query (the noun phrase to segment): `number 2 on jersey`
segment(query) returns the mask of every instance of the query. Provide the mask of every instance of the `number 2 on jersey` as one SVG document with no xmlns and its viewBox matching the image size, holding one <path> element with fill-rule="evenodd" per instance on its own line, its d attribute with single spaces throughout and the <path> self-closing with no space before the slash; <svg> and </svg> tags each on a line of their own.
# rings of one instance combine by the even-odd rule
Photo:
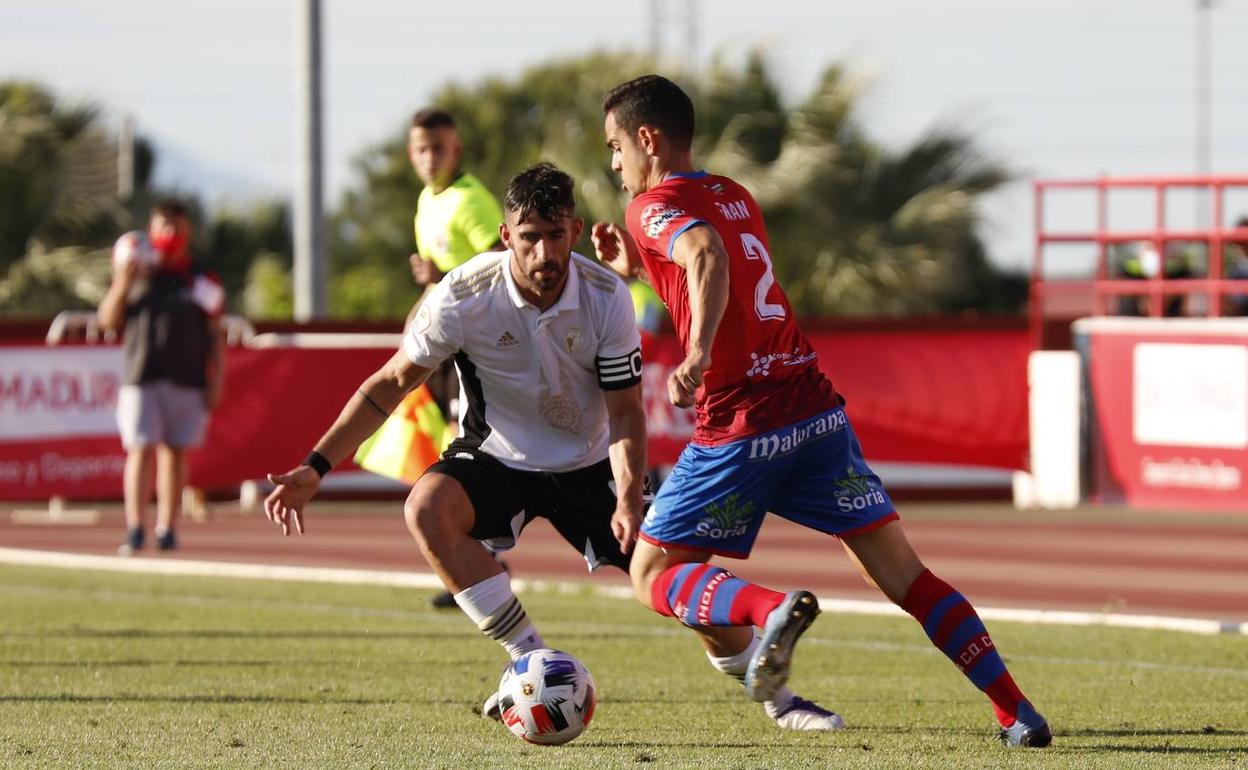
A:
<svg viewBox="0 0 1248 770">
<path fill-rule="evenodd" d="M 783 305 L 766 301 L 767 294 L 775 283 L 772 265 L 768 252 L 761 240 L 749 233 L 741 233 L 740 237 L 747 258 L 753 260 L 761 260 L 766 267 L 755 288 L 755 310 L 760 320 L 779 320 L 785 318 L 785 309 Z"/>
</svg>

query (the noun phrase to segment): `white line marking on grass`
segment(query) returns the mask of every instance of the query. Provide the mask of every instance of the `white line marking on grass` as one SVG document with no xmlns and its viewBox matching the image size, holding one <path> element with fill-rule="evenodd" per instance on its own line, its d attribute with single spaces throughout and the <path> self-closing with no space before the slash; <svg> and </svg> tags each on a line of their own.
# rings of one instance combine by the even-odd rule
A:
<svg viewBox="0 0 1248 770">
<path fill-rule="evenodd" d="M 1171 673 L 1185 673 L 1215 676 L 1227 676 L 1248 677 L 1248 669 L 1242 669 L 1115 659 L 1082 658 L 1006 653 L 1003 657 L 1010 662 L 1021 660 L 1033 663 L 1060 665 L 1083 665 L 1124 668 Z M 912 644 L 904 643 L 803 637 L 802 644 L 828 647 L 845 648 L 872 651 L 896 652 L 944 657 L 944 653 L 930 644 L 920 643 Z"/>
<path fill-rule="evenodd" d="M 356 585 L 408 585 L 426 589 L 429 575 L 418 573 L 375 572 L 364 570 L 323 570 L 315 568 L 283 567 L 274 578 L 271 566 L 189 561 L 144 562 L 97 556 L 58 558 L 51 565 L 31 556 L 45 552 L 18 551 L 0 548 L 0 563 L 84 569 L 110 569 L 113 565 L 150 564 L 167 566 L 164 570 L 122 569 L 117 571 L 216 577 L 271 578 L 299 582 L 344 582 Z M 86 597 L 108 601 L 150 601 L 188 605 L 238 605 L 247 607 L 318 612 L 438 623 L 463 624 L 460 613 L 434 613 L 320 603 L 307 603 L 256 597 L 226 597 L 96 589 L 51 588 L 39 586 L 9 585 L 7 591 L 34 595 Z M 1248 677 L 1248 669 L 1126 660 L 1048 656 L 1011 653 L 1007 658 L 1043 664 L 1102 666 L 1168 673 L 1186 673 L 1211 676 Z M 807 638 L 804 643 L 823 647 L 944 656 L 929 644 L 818 638 Z M 631 590 L 621 586 L 589 586 L 583 583 L 535 580 L 514 580 L 521 590 L 549 593 L 591 592 L 600 596 L 631 600 Z M 641 628 L 632 623 L 577 622 L 579 631 L 614 632 L 657 637 L 684 637 L 687 632 L 683 628 L 669 625 Z M 850 614 L 906 616 L 890 604 L 860 600 L 820 599 L 821 607 Z M 1051 618 L 1029 622 L 1010 615 L 1001 619 L 1024 623 L 1058 623 Z M 345 582 L 330 579 L 340 572 L 354 573 Z M 1145 628 L 1133 619 L 1126 628 Z M 1073 625 L 1111 625 L 1115 624 L 1081 622 Z M 1062 618 L 1072 613 L 1044 613 Z M 168 569 L 175 564 L 192 566 Z M 1002 614 L 1018 612 L 1001 609 Z M 1184 627 L 1163 630 L 1190 630 Z M 64 554 L 51 554 L 58 557 L 72 556 Z M 217 567 L 230 568 L 218 572 Z"/>
<path fill-rule="evenodd" d="M 15 565 L 185 576 L 203 576 L 433 589 L 442 589 L 441 581 L 433 573 L 235 563 L 172 559 L 136 559 L 21 549 L 0 548 L 0 563 Z M 1228 634 L 1248 635 L 1248 622 L 1145 615 L 983 607 L 977 610 L 984 620 L 1048 625 L 1097 626 L 1175 631 L 1205 635 Z M 589 586 L 582 582 L 512 579 L 516 591 L 576 592 L 588 590 L 604 596 L 632 598 L 631 589 L 621 586 Z M 905 613 L 890 602 L 819 597 L 820 606 L 825 610 L 853 614 L 901 616 Z"/>
</svg>

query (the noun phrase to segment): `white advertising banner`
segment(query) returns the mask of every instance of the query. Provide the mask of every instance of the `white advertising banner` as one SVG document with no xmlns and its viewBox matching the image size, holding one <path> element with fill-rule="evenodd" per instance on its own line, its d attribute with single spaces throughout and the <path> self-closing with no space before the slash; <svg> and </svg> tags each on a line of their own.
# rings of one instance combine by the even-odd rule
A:
<svg viewBox="0 0 1248 770">
<path fill-rule="evenodd" d="M 117 394 L 122 382 L 122 355 L 119 347 L 39 347 L 0 347 L 0 443 L 53 440 L 67 438 L 117 436 L 115 410 Z"/>
<path fill-rule="evenodd" d="M 1140 342 L 1134 346 L 1133 363 L 1133 431 L 1135 443 L 1142 445 L 1248 449 L 1248 346 L 1243 345 Z"/>
</svg>

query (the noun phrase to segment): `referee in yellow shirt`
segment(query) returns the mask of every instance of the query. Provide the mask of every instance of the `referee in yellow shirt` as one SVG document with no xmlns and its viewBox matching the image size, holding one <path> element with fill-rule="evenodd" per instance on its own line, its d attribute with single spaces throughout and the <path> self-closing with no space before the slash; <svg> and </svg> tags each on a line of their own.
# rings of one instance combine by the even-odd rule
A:
<svg viewBox="0 0 1248 770">
<path fill-rule="evenodd" d="M 441 109 L 426 108 L 413 115 L 408 144 L 409 158 L 424 187 L 419 197 L 414 223 L 417 252 L 410 257 L 413 275 L 418 284 L 429 285 L 438 282 L 444 274 L 479 253 L 502 249 L 499 227 L 503 220 L 501 209 L 495 198 L 476 177 L 461 168 L 462 146 L 453 116 Z"/>
<path fill-rule="evenodd" d="M 462 145 L 453 116 L 445 110 L 431 107 L 418 111 L 412 118 L 408 139 L 408 154 L 415 173 L 424 186 L 418 200 L 414 223 L 417 251 L 409 257 L 412 274 L 417 284 L 428 287 L 438 282 L 444 274 L 481 252 L 505 249 L 499 236 L 503 215 L 497 200 L 476 177 L 461 168 Z M 457 417 L 458 380 L 453 362 L 448 360 L 427 381 L 428 388 L 448 423 L 455 424 Z M 450 593 L 434 596 L 433 605 L 440 608 L 455 607 Z M 408 325 L 420 304 L 419 300 L 407 316 Z"/>
<path fill-rule="evenodd" d="M 481 252 L 503 249 L 499 228 L 503 220 L 501 208 L 495 198 L 476 177 L 461 168 L 462 146 L 453 115 L 444 110 L 432 107 L 420 110 L 413 116 L 408 139 L 408 154 L 414 170 L 424 186 L 418 200 L 414 223 L 417 251 L 408 258 L 416 284 L 428 287 L 438 282 L 444 274 Z M 453 423 L 457 416 L 453 407 L 458 394 L 458 384 L 454 366 L 446 363 L 429 379 L 428 386 L 448 422 Z M 416 302 L 406 319 L 409 325 L 420 303 Z"/>
</svg>

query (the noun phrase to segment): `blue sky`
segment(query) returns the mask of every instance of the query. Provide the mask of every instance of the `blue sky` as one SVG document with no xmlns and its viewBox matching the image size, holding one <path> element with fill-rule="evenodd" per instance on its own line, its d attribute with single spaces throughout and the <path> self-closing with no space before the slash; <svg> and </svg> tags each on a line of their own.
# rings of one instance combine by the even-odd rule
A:
<svg viewBox="0 0 1248 770">
<path fill-rule="evenodd" d="M 872 134 L 899 146 L 939 123 L 965 127 L 1025 178 L 1192 172 L 1195 161 L 1195 0 L 946 0 L 875 0 L 870 3 L 698 0 L 698 33 L 693 62 L 705 64 L 714 55 L 736 60 L 755 47 L 765 50 L 790 99 L 805 94 L 825 65 L 839 60 L 872 83 L 863 114 Z M 154 140 L 161 155 L 158 177 L 221 203 L 290 192 L 294 175 L 295 1 L 289 0 L 0 0 L 0 78 L 25 77 L 42 81 L 67 97 L 101 103 L 111 121 L 131 112 L 140 132 Z M 648 44 L 648 3 L 619 4 L 587 0 L 439 3 L 392 0 L 324 0 L 327 204 L 333 206 L 350 177 L 350 157 L 401 129 L 408 115 L 449 79 L 468 82 L 546 59 L 602 49 L 642 49 Z M 1213 171 L 1248 172 L 1248 0 L 1218 0 L 1213 9 Z M 1020 268 L 1030 260 L 1031 189 L 1022 181 L 988 200 L 986 236 L 995 261 Z M 664 41 L 668 54 L 683 56 L 684 29 L 673 24 Z M 1232 200 L 1227 216 L 1248 211 L 1247 197 Z M 669 18 L 680 20 L 683 2 L 666 0 Z"/>
</svg>

